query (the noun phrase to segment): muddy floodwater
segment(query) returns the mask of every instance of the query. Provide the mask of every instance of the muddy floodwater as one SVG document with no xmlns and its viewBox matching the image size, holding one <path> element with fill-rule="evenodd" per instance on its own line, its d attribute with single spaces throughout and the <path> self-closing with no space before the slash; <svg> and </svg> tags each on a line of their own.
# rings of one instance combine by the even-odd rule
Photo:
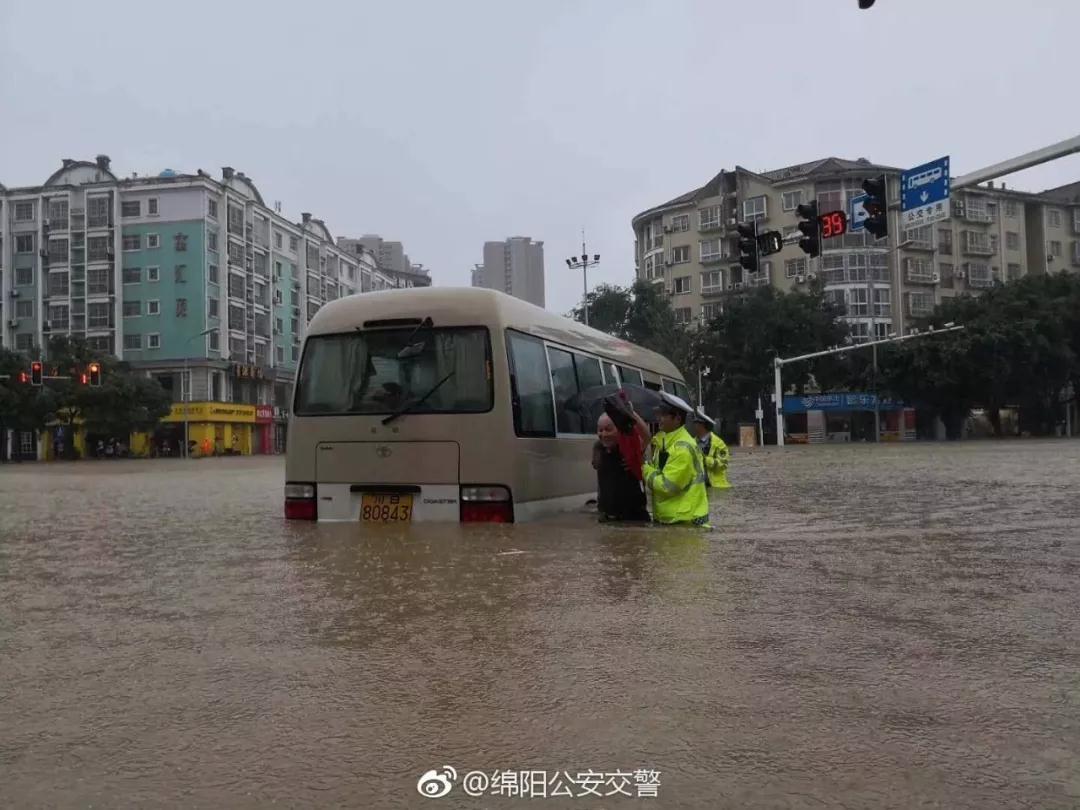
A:
<svg viewBox="0 0 1080 810">
<path fill-rule="evenodd" d="M 114 461 L 0 466 L 0 806 L 18 808 L 245 807 L 482 808 L 524 807 L 801 808 L 1080 808 L 1080 441 L 1058 441 L 821 447 L 736 453 L 731 478 L 736 488 L 713 497 L 713 531 L 598 526 L 585 513 L 523 526 L 474 527 L 421 525 L 362 534 L 358 526 L 285 523 L 281 516 L 282 458 Z M 544 772 L 549 792 L 558 773 L 566 790 L 557 797 L 512 793 L 506 771 Z M 421 775 L 452 766 L 449 794 L 432 799 L 417 792 Z M 588 771 L 601 773 L 600 795 L 622 788 L 633 797 L 581 795 Z M 465 793 L 464 775 L 476 770 L 492 782 L 482 797 Z"/>
</svg>

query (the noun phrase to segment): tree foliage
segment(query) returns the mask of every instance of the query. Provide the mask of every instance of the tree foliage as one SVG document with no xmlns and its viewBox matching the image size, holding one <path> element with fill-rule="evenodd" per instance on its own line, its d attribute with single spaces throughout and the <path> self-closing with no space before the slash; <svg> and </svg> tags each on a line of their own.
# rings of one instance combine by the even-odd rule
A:
<svg viewBox="0 0 1080 810">
<path fill-rule="evenodd" d="M 170 410 L 171 398 L 158 382 L 135 371 L 126 363 L 93 351 L 83 339 L 57 336 L 50 341 L 45 365 L 46 375 L 70 378 L 47 381 L 41 389 L 17 383 L 13 375 L 28 368 L 29 360 L 24 356 L 0 350 L 0 374 L 11 373 L 14 379 L 0 385 L 0 424 L 8 428 L 40 430 L 53 421 L 69 426 L 81 422 L 88 433 L 98 433 L 125 439 L 132 432 L 152 430 Z M 103 369 L 101 386 L 91 387 L 81 383 L 80 377 L 91 361 L 98 361 Z"/>
</svg>

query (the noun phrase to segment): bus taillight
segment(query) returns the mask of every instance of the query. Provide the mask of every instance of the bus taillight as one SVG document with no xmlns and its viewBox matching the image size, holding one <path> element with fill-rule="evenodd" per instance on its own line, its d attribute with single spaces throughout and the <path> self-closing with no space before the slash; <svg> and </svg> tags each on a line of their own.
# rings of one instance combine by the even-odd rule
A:
<svg viewBox="0 0 1080 810">
<path fill-rule="evenodd" d="M 461 486 L 460 517 L 461 522 L 479 522 L 510 523 L 514 522 L 513 506 L 509 489 L 502 486 Z"/>
<path fill-rule="evenodd" d="M 286 519 L 305 520 L 317 520 L 316 488 L 314 484 L 306 483 L 286 483 L 284 490 L 285 499 L 284 512 Z"/>
</svg>

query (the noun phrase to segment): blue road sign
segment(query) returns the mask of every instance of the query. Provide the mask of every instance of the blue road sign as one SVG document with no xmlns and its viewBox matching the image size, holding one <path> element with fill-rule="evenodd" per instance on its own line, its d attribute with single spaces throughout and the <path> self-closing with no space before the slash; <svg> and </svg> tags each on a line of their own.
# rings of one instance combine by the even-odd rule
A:
<svg viewBox="0 0 1080 810">
<path fill-rule="evenodd" d="M 906 171 L 901 174 L 901 224 L 903 228 L 912 228 L 933 223 L 949 217 L 949 196 L 950 192 L 949 157 L 947 156 Z"/>
<path fill-rule="evenodd" d="M 848 219 L 848 230 L 853 232 L 864 230 L 864 223 L 869 216 L 863 205 L 870 195 L 862 194 L 851 198 Z"/>
</svg>

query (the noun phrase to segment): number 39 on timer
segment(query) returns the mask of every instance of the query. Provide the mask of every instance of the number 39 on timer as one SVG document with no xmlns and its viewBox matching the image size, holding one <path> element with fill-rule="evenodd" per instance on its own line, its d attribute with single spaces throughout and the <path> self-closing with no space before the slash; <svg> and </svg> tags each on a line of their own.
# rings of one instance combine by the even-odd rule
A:
<svg viewBox="0 0 1080 810">
<path fill-rule="evenodd" d="M 821 238 L 826 239 L 841 236 L 847 231 L 847 216 L 843 211 L 837 210 L 819 216 L 819 221 L 821 229 Z"/>
</svg>

